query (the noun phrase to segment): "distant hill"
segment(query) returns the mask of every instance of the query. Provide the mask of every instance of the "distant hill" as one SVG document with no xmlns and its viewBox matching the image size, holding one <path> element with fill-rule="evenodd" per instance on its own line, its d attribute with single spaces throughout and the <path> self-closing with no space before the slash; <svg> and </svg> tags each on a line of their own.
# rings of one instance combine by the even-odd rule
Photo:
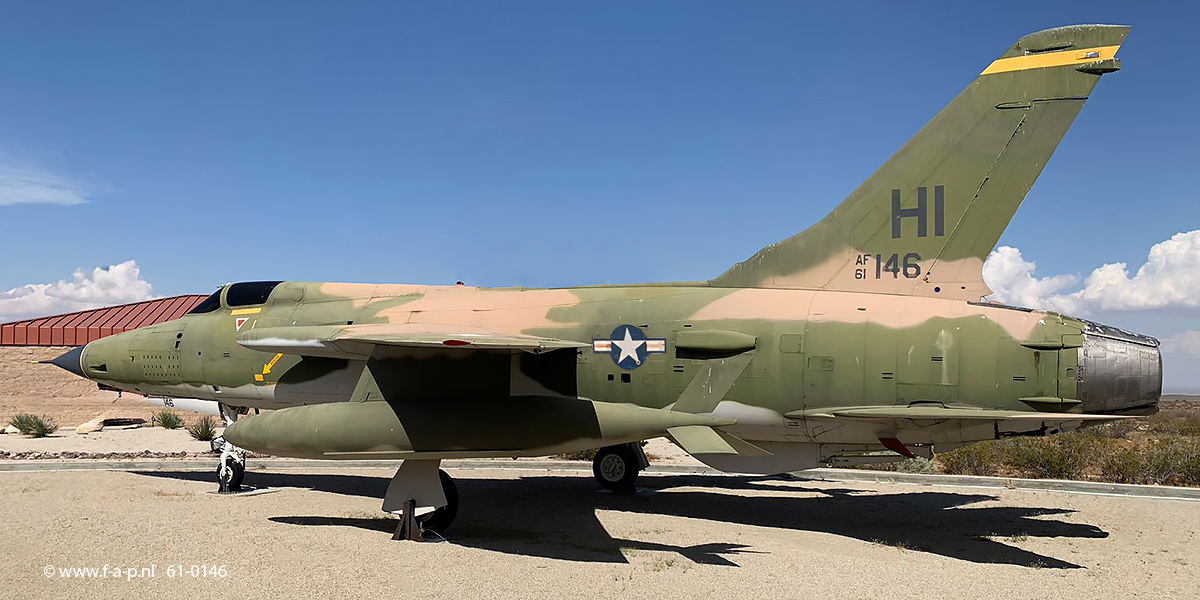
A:
<svg viewBox="0 0 1200 600">
<path fill-rule="evenodd" d="M 1164 400 L 1190 402 L 1200 402 L 1200 395 L 1178 394 L 1165 394 L 1160 397 Z"/>
</svg>

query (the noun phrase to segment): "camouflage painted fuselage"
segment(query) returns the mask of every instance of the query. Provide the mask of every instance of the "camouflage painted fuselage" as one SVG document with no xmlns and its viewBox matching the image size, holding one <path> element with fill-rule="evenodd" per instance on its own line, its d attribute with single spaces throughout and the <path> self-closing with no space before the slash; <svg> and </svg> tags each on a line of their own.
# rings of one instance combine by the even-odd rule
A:
<svg viewBox="0 0 1200 600">
<path fill-rule="evenodd" d="M 731 432 L 753 441 L 878 445 L 878 429 L 805 418 L 806 414 L 841 407 L 934 403 L 1003 409 L 1127 413 L 1153 408 L 1160 386 L 1159 356 L 1153 340 L 1052 313 L 955 300 L 846 292 L 718 288 L 695 285 L 522 289 L 306 283 L 287 282 L 277 287 L 266 304 L 248 309 L 221 309 L 113 337 L 103 355 L 90 348 L 82 361 L 89 377 L 145 394 L 204 398 L 238 406 L 274 408 L 349 400 L 367 362 L 342 359 L 271 354 L 239 347 L 235 336 L 258 328 L 307 325 L 424 324 L 479 327 L 490 331 L 568 339 L 590 345 L 594 339 L 607 339 L 618 325 L 636 325 L 652 338 L 666 338 L 667 352 L 648 354 L 644 363 L 629 371 L 606 354 L 589 348 L 497 357 L 472 363 L 457 349 L 415 353 L 391 370 L 414 385 L 432 388 L 407 392 L 414 401 L 438 401 L 436 421 L 456 415 L 432 450 L 469 447 L 471 437 L 496 441 L 478 431 L 496 423 L 493 416 L 474 426 L 468 413 L 480 399 L 498 403 L 511 396 L 576 397 L 662 409 L 674 403 L 704 361 L 725 353 L 752 352 L 753 359 L 714 413 L 738 420 Z M 993 424 L 903 434 L 905 443 L 948 445 L 996 437 Z M 1102 367 L 1102 352 L 1124 357 L 1136 366 L 1115 381 L 1090 379 L 1088 366 Z M 745 336 L 752 348 L 717 348 L 711 334 L 727 340 L 731 331 Z M 91 368 L 104 363 L 106 374 Z M 518 362 L 528 356 L 523 374 Z"/>
</svg>

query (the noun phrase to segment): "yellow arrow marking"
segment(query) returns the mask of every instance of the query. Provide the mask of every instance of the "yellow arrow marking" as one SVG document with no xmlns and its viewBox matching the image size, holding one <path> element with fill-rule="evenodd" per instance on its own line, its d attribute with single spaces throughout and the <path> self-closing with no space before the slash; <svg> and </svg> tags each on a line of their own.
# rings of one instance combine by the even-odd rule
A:
<svg viewBox="0 0 1200 600">
<path fill-rule="evenodd" d="M 270 374 L 272 369 L 277 362 L 279 360 L 285 355 L 281 353 L 277 353 L 266 365 L 264 365 L 262 373 L 263 375 Z"/>
</svg>

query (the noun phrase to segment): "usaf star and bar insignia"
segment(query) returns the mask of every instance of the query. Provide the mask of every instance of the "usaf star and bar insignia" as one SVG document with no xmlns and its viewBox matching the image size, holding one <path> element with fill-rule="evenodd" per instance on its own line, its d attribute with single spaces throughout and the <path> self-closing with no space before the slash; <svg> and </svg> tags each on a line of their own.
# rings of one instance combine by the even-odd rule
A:
<svg viewBox="0 0 1200 600">
<path fill-rule="evenodd" d="M 666 349 L 666 338 L 647 338 L 645 333 L 639 328 L 631 325 L 621 325 L 614 329 L 609 339 L 593 339 L 593 350 L 597 353 L 609 353 L 615 364 L 624 369 L 633 370 L 642 364 L 651 353 L 664 353 Z"/>
</svg>

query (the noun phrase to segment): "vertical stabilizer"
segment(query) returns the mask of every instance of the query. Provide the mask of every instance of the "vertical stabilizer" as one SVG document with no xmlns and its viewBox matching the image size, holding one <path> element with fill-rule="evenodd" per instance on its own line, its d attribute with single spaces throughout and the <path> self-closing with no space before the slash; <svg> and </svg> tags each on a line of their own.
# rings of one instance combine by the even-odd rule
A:
<svg viewBox="0 0 1200 600">
<path fill-rule="evenodd" d="M 982 264 L 1102 75 L 1120 69 L 1115 55 L 1130 28 L 1110 25 L 1078 25 L 1045 30 L 1023 37 L 997 59 L 828 216 L 800 234 L 770 246 L 711 281 L 712 285 L 728 287 L 801 288 L 887 293 L 977 300 L 990 292 L 982 277 Z"/>
</svg>

